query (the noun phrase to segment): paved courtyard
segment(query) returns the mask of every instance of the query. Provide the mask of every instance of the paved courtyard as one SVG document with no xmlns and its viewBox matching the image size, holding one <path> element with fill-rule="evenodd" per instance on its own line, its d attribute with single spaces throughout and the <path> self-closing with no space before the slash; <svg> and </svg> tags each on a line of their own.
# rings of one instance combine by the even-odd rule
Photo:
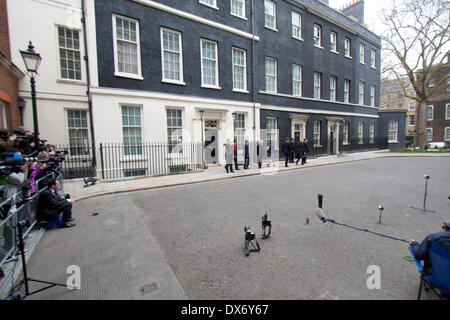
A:
<svg viewBox="0 0 450 320">
<path fill-rule="evenodd" d="M 65 282 L 67 265 L 80 265 L 82 278 L 81 290 L 69 291 L 62 288 L 54 288 L 34 296 L 40 299 L 302 299 L 334 298 L 343 299 L 416 299 L 419 277 L 415 264 L 402 258 L 409 254 L 407 244 L 335 225 L 330 231 L 315 215 L 318 192 L 324 195 L 323 207 L 327 216 L 340 222 L 401 238 L 422 240 L 429 233 L 441 230 L 442 222 L 450 217 L 450 162 L 448 158 L 385 158 L 319 167 L 305 168 L 277 173 L 112 195 L 83 200 L 76 204 L 74 210 L 77 224 L 75 228 L 46 232 L 30 260 L 29 272 L 34 278 Z M 244 253 L 244 225 L 249 225 L 256 235 L 262 250 L 247 257 Z M 366 284 L 368 278 L 367 267 L 377 265 L 381 272 L 381 289 L 369 290 Z M 267 212 L 272 222 L 272 237 L 261 241 L 261 217 Z M 414 208 L 422 208 L 425 182 L 424 174 L 430 174 L 426 212 Z M 378 204 L 385 208 L 382 220 L 383 224 L 378 224 Z M 435 299 L 431 294 L 425 294 L 424 299 Z M 99 216 L 92 216 L 92 211 L 99 211 Z M 305 224 L 308 216 L 311 223 Z"/>
</svg>

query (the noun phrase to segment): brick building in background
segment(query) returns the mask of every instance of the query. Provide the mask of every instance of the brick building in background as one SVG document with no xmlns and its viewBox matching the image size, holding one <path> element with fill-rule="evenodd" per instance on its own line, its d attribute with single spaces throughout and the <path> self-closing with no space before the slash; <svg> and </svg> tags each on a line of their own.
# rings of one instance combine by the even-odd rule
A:
<svg viewBox="0 0 450 320">
<path fill-rule="evenodd" d="M 3 21 L 0 25 L 0 128 L 14 129 L 23 123 L 22 119 L 24 104 L 25 103 L 19 102 L 18 93 L 18 85 L 19 79 L 23 77 L 24 73 L 11 61 L 11 57 L 8 22 L 6 0 L 0 0 L 0 21 Z"/>
</svg>

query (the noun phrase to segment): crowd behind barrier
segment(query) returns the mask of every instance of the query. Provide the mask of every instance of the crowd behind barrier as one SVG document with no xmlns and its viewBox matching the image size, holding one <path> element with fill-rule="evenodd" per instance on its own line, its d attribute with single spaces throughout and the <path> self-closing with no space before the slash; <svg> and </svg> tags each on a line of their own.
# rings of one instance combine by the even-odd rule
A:
<svg viewBox="0 0 450 320">
<path fill-rule="evenodd" d="M 46 144 L 46 141 L 38 139 L 23 127 L 19 127 L 10 133 L 5 129 L 0 129 L 0 298 L 5 297 L 6 292 L 15 280 L 14 275 L 20 263 L 19 254 L 18 223 L 22 222 L 26 226 L 23 230 L 23 239 L 32 244 L 37 240 L 38 232 L 31 232 L 35 229 L 40 230 L 40 224 L 37 220 L 37 207 L 39 195 L 47 188 L 47 183 L 50 178 L 58 179 L 61 185 L 59 192 L 63 191 L 63 175 L 61 165 L 65 158 L 65 153 L 57 150 L 53 145 Z"/>
</svg>

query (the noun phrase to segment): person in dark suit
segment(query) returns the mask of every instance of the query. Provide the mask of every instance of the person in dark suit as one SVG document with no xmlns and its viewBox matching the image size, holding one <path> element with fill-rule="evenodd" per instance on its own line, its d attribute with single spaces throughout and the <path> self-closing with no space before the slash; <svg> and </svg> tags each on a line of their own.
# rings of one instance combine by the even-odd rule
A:
<svg viewBox="0 0 450 320">
<path fill-rule="evenodd" d="M 259 140 L 257 146 L 257 156 L 258 168 L 261 169 L 262 165 L 263 157 L 264 159 L 264 149 L 265 151 L 264 145 L 262 140 Z"/>
<path fill-rule="evenodd" d="M 304 154 L 304 150 L 303 141 L 302 141 L 299 139 L 297 139 L 294 144 L 294 152 L 296 160 L 296 165 L 298 165 L 298 162 L 301 160 L 299 159 L 303 159 Z"/>
<path fill-rule="evenodd" d="M 289 161 L 290 163 L 294 163 L 294 140 L 291 136 L 290 140 L 289 144 L 290 143 L 291 150 L 290 153 L 290 157 Z"/>
<path fill-rule="evenodd" d="M 238 157 L 237 142 L 237 138 L 234 138 L 233 151 L 234 149 L 234 158 L 235 170 L 241 170 L 238 167 Z"/>
<path fill-rule="evenodd" d="M 285 140 L 285 142 L 283 142 L 281 150 L 285 157 L 285 167 L 288 167 L 288 162 L 290 157 L 291 149 L 290 138 L 287 137 Z"/>
<path fill-rule="evenodd" d="M 59 196 L 58 191 L 60 187 L 59 181 L 55 179 L 49 179 L 47 184 L 48 188 L 41 193 L 38 200 L 37 211 L 37 220 L 42 221 L 58 220 L 60 213 L 62 216 L 61 228 L 66 228 L 75 226 L 75 224 L 68 223 L 70 222 L 76 220 L 72 218 L 72 206 L 75 200 L 71 199 L 63 199 Z"/>
<path fill-rule="evenodd" d="M 245 140 L 244 152 L 245 156 L 245 160 L 244 169 L 249 169 L 249 144 L 248 140 Z"/>
<path fill-rule="evenodd" d="M 309 153 L 309 148 L 307 138 L 304 138 L 303 143 L 303 147 L 304 151 L 303 149 L 302 165 L 306 164 L 307 153 Z"/>
</svg>

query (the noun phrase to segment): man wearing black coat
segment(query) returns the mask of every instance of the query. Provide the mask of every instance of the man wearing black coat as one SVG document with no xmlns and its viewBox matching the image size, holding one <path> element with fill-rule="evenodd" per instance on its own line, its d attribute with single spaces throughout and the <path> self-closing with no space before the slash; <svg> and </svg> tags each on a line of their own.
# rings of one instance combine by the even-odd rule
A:
<svg viewBox="0 0 450 320">
<path fill-rule="evenodd" d="M 245 149 L 244 147 L 245 160 L 244 169 L 249 169 L 249 144 L 248 140 L 245 140 Z"/>
<path fill-rule="evenodd" d="M 66 228 L 76 226 L 68 222 L 75 220 L 72 217 L 72 204 L 76 201 L 72 199 L 63 199 L 59 196 L 58 191 L 60 186 L 58 180 L 52 178 L 48 180 L 48 188 L 41 193 L 38 200 L 37 211 L 37 219 L 40 221 L 44 221 L 57 220 L 60 214 L 62 214 L 62 219 L 61 228 Z"/>
<path fill-rule="evenodd" d="M 289 138 L 287 138 L 286 137 L 285 142 L 283 142 L 281 150 L 282 152 L 285 156 L 285 167 L 288 167 L 288 162 L 289 160 L 292 147 Z"/>
<path fill-rule="evenodd" d="M 307 154 L 309 151 L 308 143 L 306 138 L 304 138 L 303 143 L 303 152 L 302 161 L 302 165 L 306 164 L 306 160 Z"/>
<path fill-rule="evenodd" d="M 299 139 L 295 141 L 294 147 L 294 151 L 296 159 L 296 165 L 298 165 L 298 162 L 301 160 L 299 159 L 303 159 L 304 155 L 304 149 L 303 142 Z"/>
</svg>

